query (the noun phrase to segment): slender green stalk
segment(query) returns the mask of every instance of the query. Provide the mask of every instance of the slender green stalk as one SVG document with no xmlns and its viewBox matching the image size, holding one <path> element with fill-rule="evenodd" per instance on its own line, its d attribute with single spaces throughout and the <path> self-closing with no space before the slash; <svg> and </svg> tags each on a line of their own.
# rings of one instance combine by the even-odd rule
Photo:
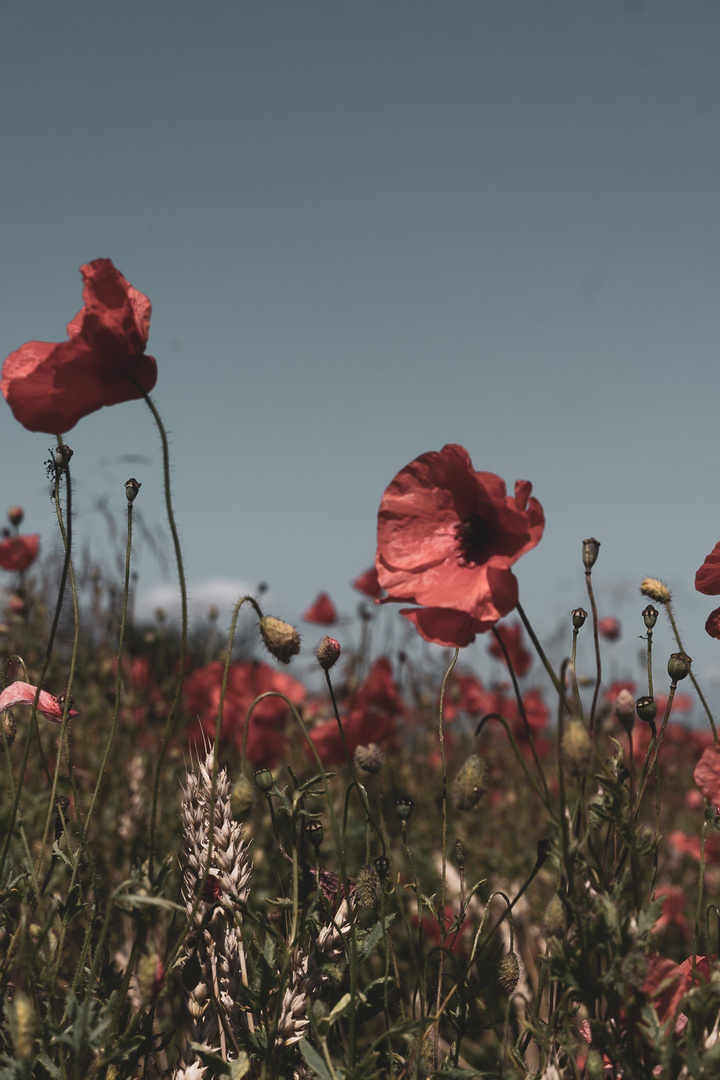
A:
<svg viewBox="0 0 720 1080">
<path fill-rule="evenodd" d="M 708 718 L 713 734 L 714 740 L 718 742 L 718 734 L 715 722 L 712 713 L 700 687 L 694 672 L 690 669 L 689 675 Z M 680 652 L 687 654 L 682 643 L 672 609 L 671 602 L 667 601 L 665 605 Z"/>
<path fill-rule="evenodd" d="M 509 654 L 502 636 L 495 626 L 493 633 L 501 648 L 510 674 L 518 707 L 525 729 L 528 741 L 541 781 L 548 802 L 549 800 L 549 793 L 545 776 L 539 759 L 536 750 L 533 734 L 528 719 L 524 703 L 516 675 Z M 564 678 L 561 673 L 561 684 L 564 685 Z M 564 696 L 560 701 L 561 709 Z"/>
<path fill-rule="evenodd" d="M 518 602 L 516 609 L 530 638 L 537 653 L 558 694 L 562 699 L 568 712 L 572 713 L 572 707 L 570 702 L 568 701 L 565 689 L 550 663 L 534 630 L 520 602 Z"/>
<path fill-rule="evenodd" d="M 593 694 L 589 722 L 589 731 L 591 738 L 594 732 L 596 709 L 602 677 L 602 670 L 599 637 L 599 624 L 598 615 L 591 578 L 591 568 L 586 566 L 585 573 L 586 583 L 593 619 L 593 631 L 596 665 L 596 679 Z"/>
</svg>

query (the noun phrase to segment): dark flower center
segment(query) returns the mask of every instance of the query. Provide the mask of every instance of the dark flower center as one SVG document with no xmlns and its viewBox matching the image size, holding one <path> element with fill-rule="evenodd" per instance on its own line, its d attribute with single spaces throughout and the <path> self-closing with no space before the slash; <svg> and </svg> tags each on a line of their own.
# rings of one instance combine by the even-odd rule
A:
<svg viewBox="0 0 720 1080">
<path fill-rule="evenodd" d="M 455 535 L 459 550 L 459 563 L 464 566 L 472 567 L 483 564 L 489 556 L 489 547 L 491 539 L 491 531 L 486 518 L 478 514 L 471 513 L 465 516 L 457 525 Z"/>
</svg>

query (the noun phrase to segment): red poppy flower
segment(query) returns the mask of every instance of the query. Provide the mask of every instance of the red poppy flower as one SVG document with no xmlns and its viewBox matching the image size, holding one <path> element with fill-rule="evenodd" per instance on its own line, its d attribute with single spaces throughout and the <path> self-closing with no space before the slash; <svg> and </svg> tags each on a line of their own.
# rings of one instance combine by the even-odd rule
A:
<svg viewBox="0 0 720 1080">
<path fill-rule="evenodd" d="M 0 567 L 6 570 L 24 571 L 30 567 L 37 557 L 40 538 L 38 534 L 5 537 L 0 543 Z"/>
<path fill-rule="evenodd" d="M 694 779 L 697 786 L 705 798 L 715 806 L 720 806 L 720 744 L 713 741 L 704 751 L 694 770 Z"/>
<path fill-rule="evenodd" d="M 335 607 L 327 593 L 321 592 L 315 601 L 302 617 L 304 621 L 314 623 L 321 625 L 331 625 L 337 621 L 337 612 Z"/>
<path fill-rule="evenodd" d="M 19 704 L 33 704 L 37 694 L 37 688 L 30 684 L 17 680 L 0 693 L 0 712 Z M 37 709 L 47 719 L 57 723 L 62 722 L 63 706 L 58 699 L 46 691 L 40 690 Z M 68 712 L 68 717 L 73 718 L 80 714 L 71 708 Z"/>
<path fill-rule="evenodd" d="M 381 596 L 383 591 L 378 579 L 377 568 L 373 566 L 356 578 L 352 583 L 353 587 L 371 599 L 377 599 Z"/>
<path fill-rule="evenodd" d="M 614 617 L 605 617 L 599 620 L 598 627 L 599 633 L 609 641 L 615 641 L 619 639 L 621 634 L 621 628 L 619 620 Z"/>
<path fill-rule="evenodd" d="M 391 663 L 384 657 L 378 657 L 363 683 L 348 705 L 349 716 L 343 720 L 343 729 L 348 749 L 351 755 L 358 746 L 373 742 L 380 743 L 387 741 L 394 733 L 395 719 L 404 712 L 405 707 L 392 675 Z M 315 725 L 309 734 L 322 760 L 329 764 L 341 763 L 346 759 L 336 719 L 332 717 Z"/>
<path fill-rule="evenodd" d="M 503 626 L 498 629 L 510 658 L 511 663 L 516 675 L 521 678 L 527 673 L 532 663 L 533 658 L 526 648 L 523 641 L 524 631 L 521 623 L 516 623 L 512 625 Z M 494 637 L 488 648 L 490 655 L 504 662 L 505 657 L 499 642 Z"/>
<path fill-rule="evenodd" d="M 385 491 L 379 508 L 376 564 L 379 582 L 389 595 L 380 602 L 413 602 L 421 607 L 403 611 L 425 639 L 453 647 L 470 643 L 477 634 L 488 630 L 515 607 L 518 597 L 518 585 L 510 567 L 539 541 L 545 528 L 542 507 L 531 495 L 532 485 L 524 480 L 516 483 L 514 497 L 508 497 L 504 481 L 493 473 L 476 472 L 465 448 L 448 444 L 440 451 L 423 454 L 400 471 Z"/>
<path fill-rule="evenodd" d="M 70 430 L 81 418 L 102 407 L 140 398 L 142 394 L 136 383 L 147 393 L 154 387 L 157 376 L 156 360 L 144 352 L 149 334 L 151 304 L 148 298 L 130 285 L 109 259 L 96 259 L 80 268 L 84 283 L 83 308 L 67 326 L 69 340 L 60 344 L 32 341 L 9 355 L 4 363 L 0 388 L 16 418 L 29 430 L 57 434 Z"/>
</svg>

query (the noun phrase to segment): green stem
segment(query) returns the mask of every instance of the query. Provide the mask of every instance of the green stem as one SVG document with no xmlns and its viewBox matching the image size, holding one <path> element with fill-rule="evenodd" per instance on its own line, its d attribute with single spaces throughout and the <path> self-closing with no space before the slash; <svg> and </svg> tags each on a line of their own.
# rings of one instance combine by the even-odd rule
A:
<svg viewBox="0 0 720 1080">
<path fill-rule="evenodd" d="M 713 734 L 714 740 L 718 742 L 718 734 L 713 716 L 709 706 L 702 692 L 696 677 L 691 668 L 689 673 L 690 677 L 710 723 Z M 683 646 L 675 620 L 670 601 L 668 601 L 665 605 L 680 652 L 687 654 Z"/>
</svg>

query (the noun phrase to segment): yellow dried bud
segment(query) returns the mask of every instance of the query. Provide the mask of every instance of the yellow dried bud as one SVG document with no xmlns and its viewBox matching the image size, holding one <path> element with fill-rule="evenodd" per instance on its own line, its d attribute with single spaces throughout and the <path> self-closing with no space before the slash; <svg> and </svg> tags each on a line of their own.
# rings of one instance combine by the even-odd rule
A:
<svg viewBox="0 0 720 1080">
<path fill-rule="evenodd" d="M 453 781 L 451 792 L 452 802 L 456 809 L 462 811 L 470 811 L 476 807 L 485 791 L 486 770 L 484 764 L 478 755 L 473 754 L 467 758 Z"/>
<path fill-rule="evenodd" d="M 273 657 L 283 664 L 288 664 L 293 656 L 300 652 L 300 637 L 297 630 L 289 623 L 271 616 L 263 616 L 260 620 L 260 631 L 264 644 Z"/>
<path fill-rule="evenodd" d="M 501 986 L 506 993 L 512 993 L 517 985 L 519 980 L 520 970 L 519 961 L 517 955 L 513 952 L 509 952 L 503 959 L 500 964 L 498 970 L 498 980 Z"/>
<path fill-rule="evenodd" d="M 659 579 L 647 578 L 642 581 L 640 588 L 641 593 L 649 597 L 657 603 L 666 604 L 670 602 L 671 598 L 671 594 L 669 590 Z"/>
<path fill-rule="evenodd" d="M 578 719 L 571 719 L 566 724 L 561 741 L 560 754 L 563 767 L 568 774 L 576 778 L 582 778 L 588 773 L 593 756 L 593 745 L 589 734 L 583 722 Z"/>
</svg>

